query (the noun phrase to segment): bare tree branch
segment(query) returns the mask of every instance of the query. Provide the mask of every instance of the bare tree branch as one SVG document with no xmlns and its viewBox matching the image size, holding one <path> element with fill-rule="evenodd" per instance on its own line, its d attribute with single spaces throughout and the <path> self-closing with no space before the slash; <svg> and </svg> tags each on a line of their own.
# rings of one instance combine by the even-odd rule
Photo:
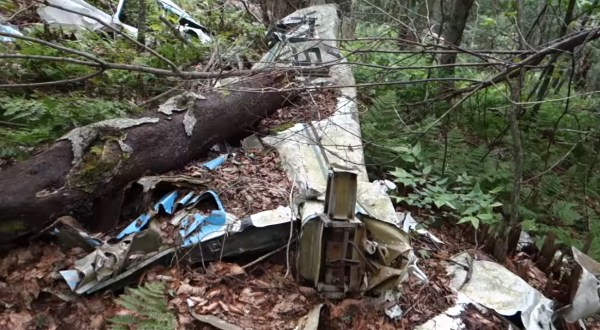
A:
<svg viewBox="0 0 600 330">
<path fill-rule="evenodd" d="M 101 67 L 101 65 L 96 62 L 81 60 L 73 58 L 41 55 L 35 55 L 13 54 L 0 54 L 0 59 L 14 59 L 35 60 L 48 61 L 63 62 L 77 64 L 94 67 Z"/>
<path fill-rule="evenodd" d="M 79 82 L 84 81 L 99 75 L 105 71 L 103 70 L 99 70 L 91 74 L 75 78 L 54 81 L 35 83 L 10 84 L 0 84 L 0 89 L 23 88 L 45 87 L 50 86 L 64 84 Z"/>
<path fill-rule="evenodd" d="M 9 33 L 0 31 L 0 36 L 2 36 L 14 38 L 37 43 L 57 50 L 76 55 L 78 55 L 93 61 L 103 66 L 106 62 L 103 60 L 90 53 L 73 49 L 56 44 L 37 38 L 30 37 L 17 34 Z"/>
<path fill-rule="evenodd" d="M 53 8 L 56 8 L 68 12 L 83 16 L 91 19 L 99 23 L 122 36 L 139 47 L 144 49 L 152 54 L 171 67 L 174 72 L 180 72 L 179 68 L 171 61 L 158 53 L 154 50 L 141 43 L 125 33 L 111 25 L 106 23 L 98 18 L 88 14 L 79 12 L 57 5 L 51 4 L 46 1 L 41 2 Z"/>
</svg>

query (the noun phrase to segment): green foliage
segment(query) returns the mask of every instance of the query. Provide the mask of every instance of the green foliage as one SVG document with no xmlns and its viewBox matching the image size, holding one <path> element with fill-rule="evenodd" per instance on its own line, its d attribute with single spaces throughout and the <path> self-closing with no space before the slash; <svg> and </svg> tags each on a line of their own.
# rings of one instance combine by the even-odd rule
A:
<svg viewBox="0 0 600 330">
<path fill-rule="evenodd" d="M 438 217 L 475 225 L 503 221 L 499 213 L 509 214 L 512 207 L 511 195 L 514 185 L 512 140 L 507 130 L 507 114 L 512 108 L 509 88 L 504 84 L 490 87 L 473 95 L 459 107 L 445 114 L 451 105 L 446 102 L 426 102 L 439 94 L 440 85 L 433 83 L 374 86 L 360 90 L 362 136 L 365 141 L 365 156 L 370 172 L 379 176 L 390 175 L 402 186 L 396 200 L 405 206 L 416 207 Z M 524 112 L 519 119 L 525 159 L 518 209 L 523 228 L 534 235 L 542 236 L 549 232 L 555 233 L 561 243 L 581 247 L 583 237 L 589 234 L 596 238 L 600 232 L 600 205 L 597 201 L 600 194 L 600 130 L 600 99 L 593 95 L 578 95 L 574 85 L 567 107 L 568 77 L 570 59 L 564 55 L 557 61 L 550 101 L 542 103 L 536 113 L 531 105 L 524 105 Z M 479 10 L 477 20 L 469 23 L 463 37 L 464 48 L 501 49 L 514 47 L 514 8 L 508 6 L 497 13 Z M 348 42 L 343 48 L 348 50 L 349 61 L 392 67 L 431 66 L 437 63 L 431 55 L 399 54 L 372 51 L 351 53 L 355 50 L 368 49 L 405 50 L 411 46 L 399 45 L 393 40 L 379 40 L 376 45 L 366 40 Z M 354 70 L 357 83 L 418 80 L 439 75 L 440 70 L 412 69 L 397 70 L 357 65 Z M 398 37 L 397 30 L 383 24 L 362 23 L 358 26 L 357 37 Z M 477 79 L 487 79 L 498 71 L 488 69 L 456 67 L 453 76 Z M 532 70 L 526 74 L 522 96 L 533 95 L 541 77 L 539 71 Z M 600 238 L 592 242 L 591 255 L 600 259 Z M 526 13 L 536 13 L 537 4 L 525 1 Z M 458 55 L 457 63 L 473 61 L 473 57 Z M 588 79 L 587 90 L 596 90 L 598 82 Z M 598 56 L 594 50 L 592 59 Z M 554 18 L 543 17 L 551 22 Z"/>
<path fill-rule="evenodd" d="M 0 93 L 0 157 L 27 157 L 40 145 L 51 141 L 73 128 L 101 120 L 139 113 L 141 109 L 136 105 L 175 86 L 179 79 L 160 77 L 147 73 L 118 70 L 107 70 L 100 75 L 84 81 L 41 88 L 9 89 Z M 188 45 L 174 37 L 172 32 L 158 17 L 163 14 L 176 26 L 178 18 L 163 11 L 155 0 L 148 0 L 147 23 L 147 45 L 184 70 L 193 70 L 196 65 L 207 63 L 216 47 L 222 56 L 220 68 L 237 67 L 239 61 L 258 58 L 264 51 L 265 28 L 260 24 L 254 23 L 244 12 L 222 5 L 221 1 L 211 0 L 200 1 L 182 0 L 175 1 L 184 9 L 215 33 L 215 43 L 205 44 L 190 36 Z M 41 24 L 26 25 L 23 31 L 27 36 L 39 38 L 70 49 L 90 53 L 106 62 L 145 66 L 163 69 L 170 69 L 167 63 L 119 35 L 107 32 L 73 31 L 58 29 L 49 29 Z M 2 59 L 0 63 L 0 84 L 52 82 L 85 76 L 96 72 L 97 68 L 74 63 L 33 59 Z M 81 60 L 87 59 L 33 42 L 18 40 L 14 43 L 0 43 L 0 53 L 60 57 Z M 137 26 L 138 1 L 127 1 L 122 21 L 130 25 Z M 0 10 L 8 16 L 20 9 L 17 5 L 2 3 Z M 112 12 L 105 1 L 95 1 L 90 3 L 106 12 Z"/>
<path fill-rule="evenodd" d="M 0 157 L 17 157 L 24 156 L 35 147 L 40 144 L 48 142 L 59 137 L 70 129 L 105 119 L 124 116 L 138 112 L 138 107 L 127 103 L 96 98 L 87 98 L 80 93 L 75 92 L 61 95 L 45 95 L 35 93 L 25 97 L 0 93 Z"/>
<path fill-rule="evenodd" d="M 147 283 L 144 287 L 140 287 L 133 289 L 127 288 L 125 293 L 115 300 L 118 305 L 129 310 L 132 314 L 118 315 L 109 320 L 112 325 L 112 329 L 117 330 L 135 329 L 144 330 L 168 330 L 175 329 L 176 325 L 175 314 L 168 310 L 166 290 L 165 284 L 161 282 Z"/>
<path fill-rule="evenodd" d="M 487 193 L 483 192 L 479 184 L 470 176 L 465 173 L 451 179 L 447 176 L 443 177 L 434 173 L 431 165 L 427 165 L 422 159 L 421 146 L 418 142 L 414 147 L 402 146 L 394 148 L 406 163 L 412 164 L 411 169 L 397 168 L 389 173 L 406 193 L 403 195 L 395 196 L 396 202 L 404 203 L 408 206 L 428 210 L 435 217 L 441 216 L 458 219 L 458 224 L 469 223 L 477 229 L 480 223 L 491 224 L 495 223 L 502 218 L 494 209 L 501 207 L 502 203 L 496 201 L 496 195 L 501 189 L 496 189 Z"/>
</svg>

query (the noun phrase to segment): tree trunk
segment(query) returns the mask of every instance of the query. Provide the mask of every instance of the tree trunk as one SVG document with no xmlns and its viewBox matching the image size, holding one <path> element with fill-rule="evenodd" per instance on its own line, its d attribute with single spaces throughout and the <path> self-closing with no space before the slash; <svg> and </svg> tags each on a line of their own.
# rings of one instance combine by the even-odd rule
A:
<svg viewBox="0 0 600 330">
<path fill-rule="evenodd" d="M 472 5 L 475 0 L 454 0 L 446 21 L 443 36 L 445 43 L 456 46 L 460 46 L 464 30 L 469 14 Z M 443 54 L 440 59 L 440 64 L 455 64 L 457 53 L 452 53 L 450 54 Z M 445 76 L 450 76 L 454 73 L 454 68 L 449 68 L 445 70 Z"/>
<path fill-rule="evenodd" d="M 217 142 L 242 135 L 260 119 L 274 112 L 296 95 L 292 92 L 259 92 L 243 91 L 244 87 L 276 89 L 290 81 L 286 74 L 267 74 L 245 79 L 246 82 L 230 85 L 230 91 L 209 91 L 202 96 L 190 92 L 171 99 L 161 106 L 161 112 L 172 112 L 168 115 L 156 111 L 146 112 L 141 118 L 110 120 L 75 129 L 47 149 L 28 160 L 0 171 L 0 186 L 4 190 L 0 196 L 0 245 L 14 243 L 17 238 L 39 231 L 59 216 L 76 213 L 88 214 L 105 207 L 98 207 L 98 203 L 120 208 L 119 198 L 123 197 L 122 192 L 133 181 L 144 175 L 162 173 L 179 168 L 201 155 Z M 120 212 L 108 212 L 104 211 L 113 217 Z"/>
<path fill-rule="evenodd" d="M 147 0 L 138 0 L 139 10 L 138 14 L 137 27 L 138 30 L 137 41 L 143 45 L 145 45 L 146 40 L 145 36 L 147 28 L 146 23 L 146 15 L 148 7 L 146 1 Z"/>
<path fill-rule="evenodd" d="M 552 56 L 547 65 L 547 69 L 544 70 L 543 75 L 543 80 L 540 87 L 537 91 L 536 99 L 537 103 L 533 106 L 532 111 L 531 111 L 534 118 L 536 118 L 541 106 L 541 102 L 545 97 L 547 93 L 556 66 L 555 65 L 558 59 L 561 54 L 557 53 Z M 573 16 L 575 4 L 575 0 L 569 0 L 567 7 L 567 9 L 563 23 L 561 26 L 559 37 L 562 37 L 566 35 L 568 31 L 568 26 L 571 22 L 573 20 Z"/>
</svg>

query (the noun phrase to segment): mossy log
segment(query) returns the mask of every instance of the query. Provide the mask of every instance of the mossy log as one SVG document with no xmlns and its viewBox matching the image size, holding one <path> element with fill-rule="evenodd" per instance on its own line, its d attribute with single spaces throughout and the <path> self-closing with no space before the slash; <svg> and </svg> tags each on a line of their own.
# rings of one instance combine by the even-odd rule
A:
<svg viewBox="0 0 600 330">
<path fill-rule="evenodd" d="M 24 237 L 39 232 L 58 217 L 86 210 L 92 221 L 89 225 L 106 229 L 106 224 L 92 222 L 106 222 L 106 218 L 118 219 L 124 189 L 132 182 L 145 175 L 159 174 L 180 168 L 190 161 L 200 156 L 217 142 L 242 136 L 252 128 L 258 120 L 274 112 L 295 96 L 294 92 L 273 92 L 289 82 L 290 76 L 272 73 L 252 77 L 228 86 L 228 90 L 214 90 L 201 95 L 188 92 L 170 99 L 156 110 L 146 112 L 138 118 L 113 119 L 75 129 L 57 141 L 44 151 L 25 161 L 0 171 L 0 187 L 4 190 L 0 194 L 0 245 L 6 246 L 23 241 Z M 258 87 L 270 91 L 262 93 L 255 92 Z M 248 86 L 254 91 L 246 91 Z"/>
</svg>

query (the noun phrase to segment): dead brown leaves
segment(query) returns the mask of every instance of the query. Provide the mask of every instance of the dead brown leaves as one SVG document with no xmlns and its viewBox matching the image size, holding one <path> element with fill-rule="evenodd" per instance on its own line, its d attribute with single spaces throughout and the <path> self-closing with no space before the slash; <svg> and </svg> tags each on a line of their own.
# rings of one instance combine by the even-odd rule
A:
<svg viewBox="0 0 600 330">
<path fill-rule="evenodd" d="M 291 277 L 285 278 L 285 267 L 267 262 L 253 268 L 249 273 L 235 263 L 213 262 L 207 268 L 205 272 L 183 270 L 178 274 L 171 270 L 167 270 L 167 275 L 181 280 L 176 280 L 170 283 L 171 290 L 177 294 L 170 302 L 170 306 L 180 314 L 189 314 L 190 308 L 196 315 L 211 315 L 225 321 L 243 328 L 262 329 L 294 329 L 299 318 L 305 315 L 314 304 L 317 298 L 313 290 L 300 290 L 295 282 Z M 185 317 L 184 322 L 193 322 Z M 191 326 L 191 324 L 180 324 L 180 326 Z"/>
<path fill-rule="evenodd" d="M 76 248 L 64 251 L 55 245 L 38 242 L 26 247 L 18 248 L 9 252 L 0 262 L 0 329 L 103 329 L 106 324 L 105 316 L 113 307 L 114 303 L 109 295 L 98 295 L 88 298 L 74 296 L 56 272 L 86 254 L 82 249 Z"/>
<path fill-rule="evenodd" d="M 267 133 L 271 130 L 278 131 L 287 125 L 299 123 L 308 123 L 312 121 L 318 121 L 329 117 L 336 111 L 337 103 L 336 98 L 339 94 L 339 90 L 329 90 L 325 89 L 316 93 L 308 91 L 301 94 L 299 98 L 295 103 L 278 110 L 272 115 L 266 118 L 262 119 L 259 125 L 261 132 Z"/>
<path fill-rule="evenodd" d="M 199 176 L 210 180 L 210 188 L 217 192 L 227 212 L 240 217 L 251 215 L 263 211 L 274 209 L 281 205 L 289 205 L 289 196 L 292 185 L 290 180 L 281 166 L 278 153 L 274 150 L 270 149 L 261 152 L 251 153 L 238 152 L 231 157 L 218 169 L 211 171 L 196 164 L 190 164 L 185 168 L 186 175 Z"/>
</svg>

